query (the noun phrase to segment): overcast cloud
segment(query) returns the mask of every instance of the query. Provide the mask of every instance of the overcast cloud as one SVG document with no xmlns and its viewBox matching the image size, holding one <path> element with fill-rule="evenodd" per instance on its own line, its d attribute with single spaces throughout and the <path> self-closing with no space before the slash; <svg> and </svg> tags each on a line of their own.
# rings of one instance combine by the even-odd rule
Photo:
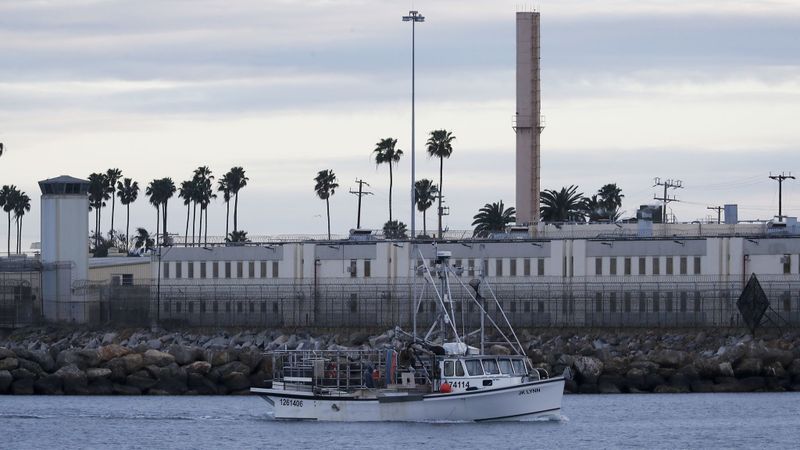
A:
<svg viewBox="0 0 800 450">
<path fill-rule="evenodd" d="M 341 233 L 355 225 L 356 198 L 346 192 L 357 176 L 369 181 L 376 195 L 365 200 L 364 223 L 378 229 L 387 218 L 388 169 L 376 168 L 369 155 L 378 139 L 393 135 L 406 154 L 395 173 L 395 215 L 409 222 L 410 144 L 410 25 L 399 20 L 413 4 L 393 1 L 220 1 L 5 0 L 0 5 L 0 139 L 8 148 L 0 163 L 0 183 L 19 185 L 36 199 L 25 226 L 26 241 L 38 240 L 38 180 L 64 174 L 83 176 L 115 166 L 144 185 L 155 177 L 171 176 L 176 182 L 188 178 L 195 167 L 208 164 L 218 175 L 235 165 L 243 165 L 252 181 L 241 195 L 240 224 L 252 235 L 324 232 L 324 203 L 314 196 L 312 178 L 318 170 L 332 168 L 339 176 L 341 187 L 332 200 L 332 228 Z M 800 140 L 800 3 L 792 1 L 567 1 L 542 2 L 542 102 L 547 125 L 542 136 L 543 188 L 577 185 L 588 195 L 607 182 L 618 182 L 626 196 L 623 209 L 632 215 L 638 205 L 653 202 L 652 177 L 682 179 L 686 188 L 676 193 L 683 202 L 670 205 L 680 221 L 707 217 L 707 206 L 738 202 L 743 219 L 770 218 L 777 211 L 777 185 L 766 177 L 770 171 L 798 171 L 797 147 Z M 515 1 L 413 1 L 428 20 L 417 27 L 417 81 L 418 177 L 436 177 L 439 166 L 421 151 L 428 130 L 445 127 L 457 136 L 453 157 L 445 162 L 445 193 L 452 212 L 445 222 L 452 229 L 468 229 L 477 208 L 492 200 L 514 205 L 514 131 Z M 155 212 L 141 199 L 132 209 L 132 225 L 154 228 Z M 792 215 L 800 214 L 800 189 L 795 181 L 784 185 L 784 208 Z M 224 205 L 212 207 L 209 234 L 224 233 Z M 183 230 L 179 201 L 173 202 L 170 229 Z"/>
</svg>

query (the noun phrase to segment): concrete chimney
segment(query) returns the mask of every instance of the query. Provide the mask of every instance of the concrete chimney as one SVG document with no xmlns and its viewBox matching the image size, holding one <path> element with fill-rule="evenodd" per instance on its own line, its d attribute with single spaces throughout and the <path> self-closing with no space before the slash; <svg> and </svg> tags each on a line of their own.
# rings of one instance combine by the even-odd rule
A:
<svg viewBox="0 0 800 450">
<path fill-rule="evenodd" d="M 540 219 L 540 135 L 543 128 L 540 112 L 540 18 L 539 12 L 516 12 L 516 112 L 514 120 L 514 128 L 516 135 L 516 197 L 517 223 L 521 225 L 537 224 Z"/>
</svg>

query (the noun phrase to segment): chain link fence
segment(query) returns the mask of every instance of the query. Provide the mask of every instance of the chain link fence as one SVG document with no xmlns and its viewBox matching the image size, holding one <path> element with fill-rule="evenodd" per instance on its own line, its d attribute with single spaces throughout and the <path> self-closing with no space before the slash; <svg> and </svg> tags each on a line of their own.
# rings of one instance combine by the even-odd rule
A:
<svg viewBox="0 0 800 450">
<path fill-rule="evenodd" d="M 84 311 L 76 320 L 95 325 L 146 326 L 155 323 L 170 323 L 188 326 L 327 328 L 390 328 L 397 325 L 409 330 L 416 323 L 418 329 L 430 328 L 439 310 L 439 302 L 432 286 L 406 279 L 365 282 L 327 282 L 267 283 L 258 285 L 224 284 L 210 285 L 141 283 L 132 285 L 86 284 L 75 289 L 77 300 L 59 303 L 58 310 Z M 574 278 L 535 282 L 491 283 L 482 285 L 481 291 L 488 316 L 497 323 L 504 323 L 502 309 L 514 327 L 521 328 L 544 327 L 623 327 L 640 328 L 679 327 L 694 328 L 743 326 L 736 302 L 743 288 L 743 282 L 703 277 L 688 281 L 602 281 Z M 765 277 L 760 282 L 772 305 L 767 315 L 766 325 L 800 326 L 800 282 L 799 278 Z M 468 332 L 480 325 L 481 309 L 468 293 L 468 288 L 457 283 L 451 287 L 452 306 L 458 325 Z"/>
</svg>

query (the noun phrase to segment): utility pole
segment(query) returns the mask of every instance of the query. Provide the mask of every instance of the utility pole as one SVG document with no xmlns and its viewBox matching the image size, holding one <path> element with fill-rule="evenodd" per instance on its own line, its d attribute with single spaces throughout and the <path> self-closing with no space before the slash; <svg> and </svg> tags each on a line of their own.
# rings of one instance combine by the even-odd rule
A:
<svg viewBox="0 0 800 450">
<path fill-rule="evenodd" d="M 664 205 L 662 213 L 662 223 L 667 223 L 667 204 L 674 201 L 679 201 L 674 195 L 670 198 L 667 194 L 667 190 L 671 188 L 676 189 L 683 188 L 681 180 L 661 180 L 658 176 L 654 180 L 654 187 L 659 186 L 663 186 L 663 197 L 656 197 L 654 194 L 654 200 L 662 201 Z"/>
<path fill-rule="evenodd" d="M 715 210 L 717 213 L 717 224 L 720 224 L 721 222 L 721 211 L 725 208 L 721 206 L 708 206 L 707 209 L 711 210 Z"/>
<path fill-rule="evenodd" d="M 779 186 L 779 190 L 778 194 L 779 194 L 778 217 L 779 221 L 782 221 L 783 216 L 782 215 L 782 182 L 786 179 L 796 179 L 790 172 L 788 175 L 782 172 L 780 175 L 774 175 L 770 174 L 769 178 L 778 181 Z"/>
<path fill-rule="evenodd" d="M 358 196 L 358 202 L 357 225 L 356 229 L 361 229 L 360 223 L 361 211 L 361 204 L 362 196 L 369 195 L 373 195 L 373 192 L 363 191 L 363 186 L 365 185 L 369 187 L 370 185 L 366 182 L 361 179 L 356 179 L 355 181 L 359 186 L 358 191 L 354 191 L 353 189 L 350 189 L 350 193 Z"/>
<path fill-rule="evenodd" d="M 403 22 L 411 22 L 412 26 L 412 59 L 411 72 L 412 76 L 411 103 L 411 191 L 411 213 L 410 228 L 412 240 L 416 238 L 415 219 L 416 190 L 415 185 L 415 93 L 415 29 L 416 23 L 425 21 L 425 17 L 415 10 L 410 10 L 409 15 L 401 17 Z"/>
</svg>

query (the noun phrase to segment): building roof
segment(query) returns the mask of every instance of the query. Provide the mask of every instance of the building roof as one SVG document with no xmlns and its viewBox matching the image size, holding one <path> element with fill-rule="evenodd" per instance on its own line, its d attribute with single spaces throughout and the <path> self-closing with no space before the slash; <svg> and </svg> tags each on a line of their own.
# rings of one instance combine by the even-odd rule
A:
<svg viewBox="0 0 800 450">
<path fill-rule="evenodd" d="M 89 181 L 87 180 L 77 178 L 66 175 L 62 175 L 57 177 L 39 181 L 39 184 L 45 184 L 66 183 L 89 183 Z"/>
<path fill-rule="evenodd" d="M 122 256 L 120 257 L 109 257 L 89 258 L 89 269 L 93 268 L 112 267 L 145 264 L 149 264 L 151 261 L 149 257 L 132 257 Z"/>
</svg>

